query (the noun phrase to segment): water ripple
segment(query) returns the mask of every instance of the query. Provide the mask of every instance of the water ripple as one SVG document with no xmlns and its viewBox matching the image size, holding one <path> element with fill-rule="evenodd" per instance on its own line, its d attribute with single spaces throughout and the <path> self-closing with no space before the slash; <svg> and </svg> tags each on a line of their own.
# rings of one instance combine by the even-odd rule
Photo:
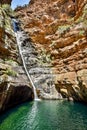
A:
<svg viewBox="0 0 87 130">
<path fill-rule="evenodd" d="M 87 130 L 87 106 L 83 104 L 79 103 L 75 103 L 64 101 L 66 102 L 60 101 L 43 101 L 39 102 L 33 101 L 35 102 L 26 103 L 9 111 L 0 117 L 0 130 Z"/>
</svg>

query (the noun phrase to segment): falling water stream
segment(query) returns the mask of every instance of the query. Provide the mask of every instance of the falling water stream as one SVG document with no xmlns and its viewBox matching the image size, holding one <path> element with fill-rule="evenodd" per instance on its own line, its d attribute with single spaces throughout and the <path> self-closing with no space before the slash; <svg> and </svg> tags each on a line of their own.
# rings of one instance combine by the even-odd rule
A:
<svg viewBox="0 0 87 130">
<path fill-rule="evenodd" d="M 46 63 L 41 63 L 43 62 L 42 59 L 44 58 L 40 57 L 39 56 L 39 55 L 36 49 L 34 44 L 32 43 L 28 34 L 20 29 L 18 21 L 16 23 L 16 19 L 13 19 L 13 26 L 16 37 L 19 50 L 20 56 L 21 57 L 24 68 L 30 82 L 33 89 L 34 93 L 35 100 L 39 100 L 36 92 L 36 89 L 38 89 L 39 93 L 41 98 L 48 99 L 57 99 L 61 97 L 59 96 L 57 91 L 55 87 L 54 80 L 54 74 L 53 76 L 51 68 L 52 66 L 47 63 L 47 60 Z"/>
<path fill-rule="evenodd" d="M 34 96 L 34 100 L 40 100 L 37 95 L 36 89 L 34 84 L 28 71 L 26 65 L 22 51 L 22 48 L 21 47 L 24 41 L 22 41 L 23 35 L 24 32 L 21 31 L 19 25 L 18 21 L 17 20 L 13 18 L 12 21 L 13 29 L 15 33 L 16 38 L 19 51 L 22 61 L 23 65 L 24 68 L 28 78 L 33 88 Z"/>
<path fill-rule="evenodd" d="M 16 36 L 17 44 L 18 46 L 20 55 L 22 60 L 23 66 L 27 75 L 28 78 L 33 88 L 34 94 L 34 100 L 40 100 L 37 95 L 36 89 L 32 80 L 28 72 L 25 62 L 22 52 L 21 47 L 21 40 L 20 42 L 21 31 L 19 34 L 17 31 Z"/>
</svg>

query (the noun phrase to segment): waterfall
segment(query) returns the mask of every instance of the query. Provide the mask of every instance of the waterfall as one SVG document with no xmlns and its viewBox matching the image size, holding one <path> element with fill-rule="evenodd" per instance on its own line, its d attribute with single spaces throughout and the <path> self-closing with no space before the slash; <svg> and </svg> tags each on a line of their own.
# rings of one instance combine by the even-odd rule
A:
<svg viewBox="0 0 87 130">
<path fill-rule="evenodd" d="M 17 42 L 20 55 L 23 63 L 23 67 L 24 67 L 26 73 L 29 80 L 30 81 L 33 88 L 34 96 L 34 100 L 40 100 L 37 95 L 36 89 L 34 84 L 29 73 L 27 69 L 23 55 L 21 48 L 21 41 L 20 40 L 22 33 L 20 30 L 19 32 L 15 33 Z M 23 36 L 22 35 L 22 37 L 23 37 Z"/>
<path fill-rule="evenodd" d="M 35 100 L 39 100 L 37 95 L 36 88 L 38 88 L 39 93 L 40 91 L 40 96 L 44 99 L 60 99 L 60 96 L 59 98 L 58 93 L 55 87 L 54 80 L 54 75 L 52 74 L 51 65 L 49 64 L 42 64 L 38 61 L 39 59 L 37 50 L 36 50 L 34 45 L 30 40 L 29 36 L 23 31 L 21 31 L 20 25 L 21 24 L 16 21 L 18 20 L 13 20 L 13 26 L 16 37 L 19 50 L 20 54 L 23 64 L 24 68 L 29 80 L 31 83 L 33 89 L 34 95 Z"/>
</svg>

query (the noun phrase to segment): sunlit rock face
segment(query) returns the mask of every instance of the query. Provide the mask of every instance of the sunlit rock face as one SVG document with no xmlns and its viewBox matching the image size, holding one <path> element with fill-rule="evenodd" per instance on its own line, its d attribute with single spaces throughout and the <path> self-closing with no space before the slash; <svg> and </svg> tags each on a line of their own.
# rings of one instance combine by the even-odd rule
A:
<svg viewBox="0 0 87 130">
<path fill-rule="evenodd" d="M 42 44 L 50 44 L 53 39 L 58 39 L 57 32 L 58 34 L 58 27 L 62 25 L 70 25 L 73 17 L 73 19 L 77 19 L 82 13 L 83 8 L 86 3 L 86 0 L 82 1 L 79 1 L 79 0 L 76 2 L 73 0 L 40 0 L 36 0 L 38 1 L 31 0 L 29 5 L 27 8 L 27 6 L 22 8 L 20 7 L 15 10 L 19 10 L 18 12 L 18 16 L 22 21 L 24 24 L 23 28 L 28 32 L 32 39 L 32 41 L 41 45 Z"/>
<path fill-rule="evenodd" d="M 11 5 L 12 0 L 0 0 L 0 4 L 10 4 Z"/>
<path fill-rule="evenodd" d="M 50 56 L 52 67 L 53 65 L 52 70 L 55 76 L 55 82 L 56 88 L 59 93 L 61 93 L 64 98 L 68 98 L 70 100 L 76 100 L 83 101 L 87 102 L 87 50 L 87 0 L 36 0 L 31 0 L 29 5 L 22 8 L 22 7 L 16 9 L 17 13 L 17 17 L 21 20 L 22 24 L 22 28 L 28 33 L 31 39 L 36 46 L 36 47 L 41 55 Z"/>
</svg>

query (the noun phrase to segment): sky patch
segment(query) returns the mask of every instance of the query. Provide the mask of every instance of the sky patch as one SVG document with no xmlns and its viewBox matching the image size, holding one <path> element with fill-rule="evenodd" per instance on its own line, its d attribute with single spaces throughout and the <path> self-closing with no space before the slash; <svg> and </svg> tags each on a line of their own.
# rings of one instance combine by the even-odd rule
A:
<svg viewBox="0 0 87 130">
<path fill-rule="evenodd" d="M 18 6 L 22 6 L 29 3 L 30 0 L 12 0 L 12 4 L 11 5 L 12 9 L 14 9 Z"/>
</svg>

